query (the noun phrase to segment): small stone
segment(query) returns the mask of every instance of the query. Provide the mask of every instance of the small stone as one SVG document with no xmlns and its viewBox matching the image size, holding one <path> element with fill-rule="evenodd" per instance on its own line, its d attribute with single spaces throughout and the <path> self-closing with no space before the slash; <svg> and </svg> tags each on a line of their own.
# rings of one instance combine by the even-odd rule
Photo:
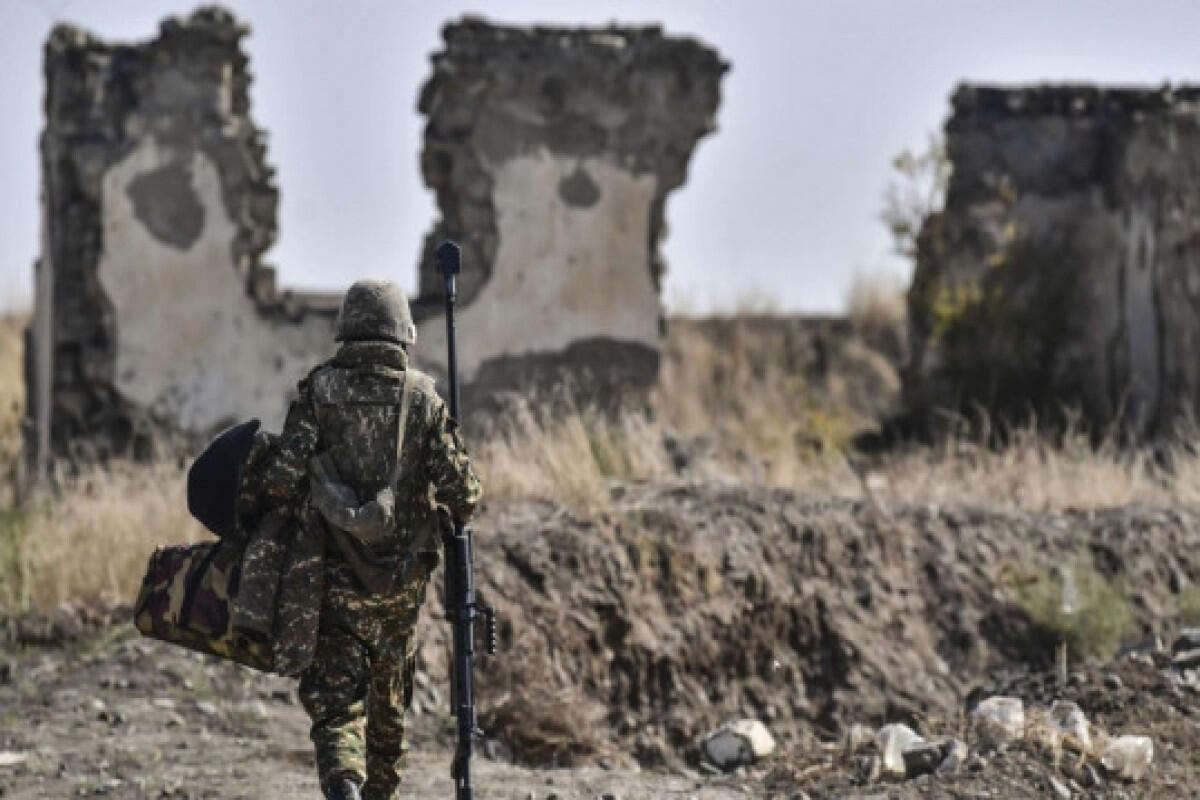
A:
<svg viewBox="0 0 1200 800">
<path fill-rule="evenodd" d="M 866 784 L 873 783 L 879 779 L 881 772 L 881 760 L 878 755 L 872 754 L 864 754 L 856 757 L 854 763 L 853 772 L 855 782 L 859 784 Z"/>
<path fill-rule="evenodd" d="M 1177 653 L 1181 651 L 1196 649 L 1200 648 L 1200 627 L 1187 627 L 1180 630 L 1172 646 L 1172 652 Z"/>
<path fill-rule="evenodd" d="M 0 767 L 10 767 L 25 763 L 29 757 L 29 753 L 12 751 L 0 751 Z"/>
<path fill-rule="evenodd" d="M 195 707 L 198 712 L 205 716 L 215 716 L 217 713 L 217 708 L 211 701 L 197 701 Z"/>
<path fill-rule="evenodd" d="M 1072 796 L 1070 789 L 1060 781 L 1052 776 L 1048 776 L 1047 780 L 1055 795 L 1063 800 L 1070 800 Z"/>
<path fill-rule="evenodd" d="M 907 770 L 903 754 L 907 750 L 913 749 L 925 743 L 925 740 L 908 726 L 900 723 L 894 723 L 883 726 L 876 735 L 876 747 L 881 756 L 883 774 L 904 776 Z"/>
<path fill-rule="evenodd" d="M 969 749 L 965 743 L 957 739 L 951 739 L 948 751 L 943 759 L 936 768 L 935 772 L 938 777 L 956 773 L 966 761 L 969 755 Z"/>
<path fill-rule="evenodd" d="M 1071 744 L 1085 752 L 1089 751 L 1091 746 L 1090 727 L 1085 715 L 1077 704 L 1071 701 L 1057 700 L 1051 706 L 1049 710 L 1049 718 L 1059 732 L 1071 738 Z"/>
<path fill-rule="evenodd" d="M 1100 782 L 1097 772 L 1093 765 L 1086 763 L 1080 771 L 1079 782 L 1085 787 L 1090 788 L 1098 786 Z"/>
<path fill-rule="evenodd" d="M 1178 651 L 1174 656 L 1172 660 L 1172 667 L 1182 670 L 1191 668 L 1200 667 L 1200 648 Z"/>
<path fill-rule="evenodd" d="M 1108 673 L 1104 679 L 1104 685 L 1107 690 L 1115 692 L 1120 691 L 1123 687 L 1123 682 L 1119 676 L 1114 673 Z"/>
<path fill-rule="evenodd" d="M 167 697 L 156 697 L 151 701 L 151 705 L 157 709 L 168 710 L 173 710 L 176 706 L 174 699 Z"/>
<path fill-rule="evenodd" d="M 901 756 L 904 767 L 903 775 L 910 779 L 929 774 L 935 772 L 939 767 L 959 754 L 958 745 L 962 744 L 957 740 L 948 739 L 938 742 L 921 743 L 903 750 Z M 963 744 L 962 751 L 966 751 Z M 956 768 L 953 764 L 950 769 Z M 961 756 L 965 758 L 965 752 Z"/>
<path fill-rule="evenodd" d="M 86 707 L 93 713 L 98 714 L 108 708 L 106 704 L 101 698 L 91 698 Z"/>
<path fill-rule="evenodd" d="M 768 756 L 774 752 L 776 745 L 774 739 L 764 724 L 755 719 L 744 719 L 725 724 L 712 733 L 705 739 L 702 748 L 708 760 L 722 770 L 728 772 Z"/>
<path fill-rule="evenodd" d="M 1025 715 L 1022 701 L 1018 698 L 1002 696 L 992 696 L 981 701 L 971 713 L 972 725 L 983 744 L 992 747 L 1002 747 L 1024 736 Z"/>
<path fill-rule="evenodd" d="M 1100 755 L 1100 760 L 1105 770 L 1123 779 L 1134 781 L 1140 780 L 1145 774 L 1153 760 L 1153 741 L 1147 737 L 1134 735 L 1122 735 L 1109 740 Z"/>
</svg>

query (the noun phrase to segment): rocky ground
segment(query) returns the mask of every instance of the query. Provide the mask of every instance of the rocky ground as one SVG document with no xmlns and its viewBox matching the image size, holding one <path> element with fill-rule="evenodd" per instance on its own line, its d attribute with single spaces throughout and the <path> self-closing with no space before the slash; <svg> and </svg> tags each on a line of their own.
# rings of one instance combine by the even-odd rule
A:
<svg viewBox="0 0 1200 800">
<path fill-rule="evenodd" d="M 0 688 L 0 798 L 60 798 L 104 795 L 120 798 L 255 798 L 318 798 L 305 716 L 296 703 L 294 681 L 261 674 L 138 637 L 131 627 L 119 626 L 69 648 L 38 649 L 7 663 Z M 746 777 L 711 780 L 677 774 L 650 775 L 634 770 L 594 766 L 571 769 L 529 769 L 482 757 L 475 760 L 479 798 L 596 798 L 606 793 L 622 798 L 690 797 L 715 799 L 752 796 L 752 781 Z M 425 713 L 413 718 L 413 746 L 404 794 L 410 797 L 451 797 L 449 727 L 443 717 Z"/>
<path fill-rule="evenodd" d="M 512 503 L 488 509 L 478 525 L 480 596 L 501 612 L 501 655 L 480 665 L 481 721 L 488 737 L 478 768 L 481 798 L 742 797 L 821 798 L 1191 797 L 1200 756 L 1200 697 L 1195 669 L 1172 666 L 1170 644 L 1200 571 L 1200 512 L 1182 508 L 1137 508 L 1034 514 L 934 508 L 885 508 L 870 502 L 811 498 L 785 491 L 684 484 L 614 487 L 612 508 L 581 516 L 548 503 Z M 137 638 L 125 624 L 85 625 L 60 621 L 55 627 L 28 620 L 11 626 L 7 640 L 18 645 L 0 668 L 0 797 L 59 797 L 104 793 L 119 797 L 315 797 L 305 723 L 290 683 Z M 1099 731 L 1150 736 L 1156 753 L 1147 777 L 1130 783 L 1111 775 L 1096 758 L 1025 739 L 992 753 L 978 741 L 966 710 L 993 693 L 1021 698 L 1031 714 L 1059 699 L 1073 700 Z M 449 796 L 449 731 L 445 716 L 446 637 L 435 586 L 422 632 L 408 796 Z M 1087 661 L 1070 654 L 1064 677 L 1056 658 L 1056 639 L 1079 631 L 1055 628 L 1022 604 L 1023 588 L 1079 567 L 1119 590 L 1119 603 L 1080 584 L 1081 617 L 1093 616 L 1080 645 L 1101 636 L 1117 645 L 1145 639 L 1132 658 L 1106 651 Z M 875 775 L 872 745 L 847 748 L 850 730 L 902 721 L 931 739 L 959 737 L 969 753 L 943 774 L 901 779 Z M 775 753 L 753 765 L 723 774 L 702 756 L 705 736 L 724 723 L 745 717 L 762 721 L 776 743 Z"/>
</svg>

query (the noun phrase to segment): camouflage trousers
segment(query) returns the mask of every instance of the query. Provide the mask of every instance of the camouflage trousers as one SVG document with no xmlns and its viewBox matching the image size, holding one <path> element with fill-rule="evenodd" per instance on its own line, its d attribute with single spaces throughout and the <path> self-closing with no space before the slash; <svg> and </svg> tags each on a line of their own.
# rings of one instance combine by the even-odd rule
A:
<svg viewBox="0 0 1200 800">
<path fill-rule="evenodd" d="M 300 701 L 312 720 L 311 734 L 322 787 L 343 776 L 360 782 L 364 800 L 392 800 L 397 797 L 407 750 L 405 712 L 411 701 L 415 658 L 415 639 L 413 633 L 426 588 L 425 576 L 413 577 L 386 595 L 372 596 L 355 588 L 352 579 L 335 571 L 327 577 L 326 597 L 321 610 L 317 643 L 312 663 L 301 675 L 299 691 Z"/>
</svg>

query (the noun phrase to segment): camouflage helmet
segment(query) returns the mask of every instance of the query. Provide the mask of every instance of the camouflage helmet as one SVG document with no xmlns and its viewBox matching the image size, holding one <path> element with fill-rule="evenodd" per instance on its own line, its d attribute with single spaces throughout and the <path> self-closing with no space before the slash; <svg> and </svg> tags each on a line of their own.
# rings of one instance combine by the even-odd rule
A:
<svg viewBox="0 0 1200 800">
<path fill-rule="evenodd" d="M 407 296 L 395 283 L 386 280 L 366 279 L 353 283 L 345 294 L 339 312 L 336 325 L 336 341 L 384 340 L 406 345 L 413 345 L 416 340 L 416 332 Z"/>
</svg>

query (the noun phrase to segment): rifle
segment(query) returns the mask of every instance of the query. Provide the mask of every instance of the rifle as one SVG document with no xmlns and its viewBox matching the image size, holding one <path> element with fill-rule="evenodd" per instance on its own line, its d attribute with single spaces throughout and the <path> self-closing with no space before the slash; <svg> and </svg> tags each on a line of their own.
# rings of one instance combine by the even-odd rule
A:
<svg viewBox="0 0 1200 800">
<path fill-rule="evenodd" d="M 453 625 L 453 661 L 451 673 L 451 708 L 457 720 L 457 745 L 451 768 L 456 800 L 472 800 L 473 794 L 470 778 L 470 760 L 474 738 L 478 733 L 473 676 L 474 656 L 474 623 L 481 610 L 484 616 L 488 655 L 496 653 L 496 631 L 495 612 L 492 607 L 477 608 L 473 569 L 473 531 L 462 522 L 454 519 L 452 529 L 443 529 L 443 547 L 446 555 L 444 588 L 446 612 Z M 450 414 L 456 420 L 461 420 L 459 412 L 459 389 L 454 314 L 456 298 L 456 279 L 461 267 L 460 247 L 450 241 L 445 241 L 436 249 L 436 260 L 445 280 Z"/>
</svg>

